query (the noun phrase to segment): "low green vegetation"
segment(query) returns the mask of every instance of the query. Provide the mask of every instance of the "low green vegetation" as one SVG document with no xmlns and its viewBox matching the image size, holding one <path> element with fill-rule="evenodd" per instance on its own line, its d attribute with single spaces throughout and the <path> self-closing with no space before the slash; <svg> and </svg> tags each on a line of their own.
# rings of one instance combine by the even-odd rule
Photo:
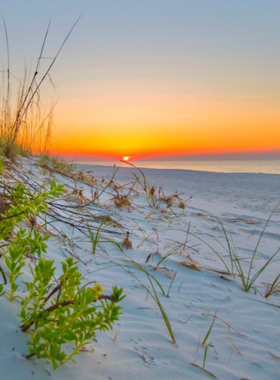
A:
<svg viewBox="0 0 280 380">
<path fill-rule="evenodd" d="M 74 170 L 75 170 L 75 164 L 68 162 L 62 158 L 49 155 L 50 154 L 43 154 L 42 156 L 41 154 L 37 163 L 38 165 L 42 167 L 43 170 L 47 170 L 51 172 L 55 172 L 68 175 Z"/>
<path fill-rule="evenodd" d="M 57 286 L 53 288 L 53 276 L 55 271 L 54 262 L 42 258 L 32 271 L 33 282 L 25 282 L 29 295 L 22 300 L 22 307 L 20 315 L 22 322 L 21 331 L 28 331 L 33 326 L 30 335 L 28 359 L 33 356 L 49 359 L 52 363 L 54 369 L 58 368 L 58 363 L 63 364 L 73 358 L 82 348 L 91 343 L 91 339 L 95 337 L 95 332 L 111 329 L 114 322 L 118 320 L 121 307 L 116 305 L 122 298 L 122 289 L 114 288 L 111 296 L 104 296 L 102 286 L 96 283 L 91 287 L 81 287 L 81 275 L 76 264 L 70 256 L 62 264 L 63 274 L 59 277 Z M 69 341 L 73 343 L 73 351 L 68 354 L 62 349 Z"/>
<path fill-rule="evenodd" d="M 48 210 L 48 202 L 62 195 L 64 191 L 63 186 L 52 182 L 49 189 L 38 191 L 31 191 L 21 184 L 15 182 L 9 183 L 6 178 L 2 177 L 0 183 L 2 189 L 1 198 L 0 237 L 1 250 L 0 257 L 0 268 L 3 282 L 0 286 L 0 296 L 8 296 L 10 300 L 19 299 L 21 303 L 21 310 L 19 314 L 22 322 L 21 331 L 30 333 L 30 339 L 28 344 L 29 354 L 25 356 L 29 358 L 33 356 L 48 359 L 52 362 L 54 369 L 71 359 L 78 354 L 81 348 L 90 343 L 96 332 L 111 329 L 114 322 L 119 318 L 121 307 L 117 305 L 124 297 L 122 293 L 122 288 L 113 287 L 112 295 L 104 295 L 102 286 L 94 282 L 89 286 L 82 286 L 82 275 L 72 257 L 66 258 L 61 264 L 61 274 L 56 281 L 58 271 L 53 260 L 46 260 L 48 235 L 39 233 L 36 228 L 36 218 Z M 65 351 L 65 346 L 68 341 L 73 342 L 73 349 L 70 353 Z M 31 280 L 23 281 L 24 272 L 29 273 Z M 2 160 L 0 162 L 1 175 L 3 170 Z"/>
</svg>

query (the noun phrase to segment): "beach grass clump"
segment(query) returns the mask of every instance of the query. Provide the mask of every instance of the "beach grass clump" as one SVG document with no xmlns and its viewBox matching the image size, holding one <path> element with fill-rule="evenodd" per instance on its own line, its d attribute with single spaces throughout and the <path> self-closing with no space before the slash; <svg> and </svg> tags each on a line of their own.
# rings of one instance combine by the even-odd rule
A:
<svg viewBox="0 0 280 380">
<path fill-rule="evenodd" d="M 0 136 L 0 156 L 5 157 L 11 160 L 13 160 L 17 157 L 21 156 L 24 157 L 28 157 L 32 155 L 32 154 L 31 150 L 26 147 L 24 147 L 16 142 L 9 145 L 9 148 L 7 148 L 7 140 L 3 137 Z"/>
<path fill-rule="evenodd" d="M 52 82 L 50 75 L 51 70 L 70 35 L 75 27 L 81 16 L 76 21 L 73 25 L 60 46 L 57 52 L 44 70 L 43 61 L 45 48 L 50 28 L 50 21 L 45 33 L 35 68 L 24 67 L 22 78 L 18 78 L 11 70 L 10 57 L 10 51 L 8 33 L 4 17 L 2 15 L 2 20 L 4 28 L 6 44 L 6 64 L 2 72 L 1 81 L 0 108 L 0 154 L 5 157 L 12 160 L 19 154 L 28 154 L 32 151 L 43 152 L 47 152 L 50 145 L 52 125 L 53 125 L 53 112 L 55 105 L 51 104 L 47 113 L 43 110 L 41 98 L 41 88 L 47 77 Z"/>
<path fill-rule="evenodd" d="M 232 237 L 230 231 L 227 231 L 225 226 L 221 219 L 211 214 L 198 213 L 197 216 L 207 217 L 211 217 L 212 219 L 217 221 L 221 229 L 225 242 L 225 246 L 220 242 L 219 242 L 226 251 L 228 259 L 208 242 L 196 234 L 189 231 L 188 234 L 204 244 L 216 255 L 225 267 L 225 271 L 223 271 L 206 268 L 205 269 L 222 274 L 232 275 L 236 275 L 240 278 L 243 289 L 248 293 L 257 280 L 270 264 L 274 263 L 276 255 L 280 252 L 280 248 L 275 251 L 264 263 L 258 270 L 254 270 L 256 259 L 264 234 L 275 211 L 278 206 L 278 203 L 266 221 L 264 226 L 261 231 L 254 249 L 252 250 L 252 254 L 249 260 L 249 264 L 243 262 L 241 257 L 236 248 Z M 279 285 L 279 278 L 278 276 L 267 291 L 268 296 L 273 293 L 273 290 L 277 290 Z M 244 221 L 248 224 L 252 224 L 253 222 Z"/>
<path fill-rule="evenodd" d="M 275 251 L 265 262 L 260 268 L 254 272 L 254 267 L 259 247 L 261 243 L 264 234 L 268 226 L 273 214 L 278 206 L 278 204 L 268 218 L 260 234 L 255 247 L 252 253 L 251 260 L 250 258 L 248 269 L 245 269 L 245 265 L 243 264 L 241 259 L 237 251 L 222 222 L 217 218 L 218 221 L 222 229 L 226 242 L 229 256 L 231 261 L 232 272 L 235 268 L 240 279 L 245 292 L 248 292 L 252 288 L 256 281 L 269 265 L 273 263 L 276 256 L 279 252 L 280 248 Z M 272 283 L 272 290 L 278 283 L 277 278 L 274 286 Z"/>
<path fill-rule="evenodd" d="M 2 18 L 5 32 L 7 56 L 7 64 L 3 71 L 1 87 L 2 87 L 0 103 L 0 124 L 1 154 L 9 159 L 14 159 L 17 155 L 30 151 L 32 146 L 37 146 L 44 141 L 45 148 L 49 141 L 52 116 L 52 110 L 45 116 L 42 111 L 40 93 L 40 88 L 45 78 L 49 73 L 48 69 L 45 76 L 43 73 L 42 79 L 38 81 L 42 56 L 49 29 L 49 26 L 47 29 L 36 66 L 32 74 L 30 68 L 24 67 L 23 76 L 20 80 L 12 73 L 10 65 L 10 57 L 8 33 L 4 18 Z"/>
<path fill-rule="evenodd" d="M 37 163 L 38 166 L 42 167 L 42 169 L 47 170 L 52 173 L 53 172 L 70 175 L 75 169 L 75 164 L 71 162 L 69 162 L 62 158 L 47 154 L 41 154 Z"/>
</svg>

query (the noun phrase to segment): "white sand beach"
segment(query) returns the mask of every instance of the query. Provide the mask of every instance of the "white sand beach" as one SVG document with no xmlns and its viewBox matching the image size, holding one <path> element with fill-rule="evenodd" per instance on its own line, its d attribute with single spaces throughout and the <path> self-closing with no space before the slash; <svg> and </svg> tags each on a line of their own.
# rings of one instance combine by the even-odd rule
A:
<svg viewBox="0 0 280 380">
<path fill-rule="evenodd" d="M 242 268 L 245 279 L 252 280 L 258 271 L 280 247 L 280 176 L 269 174 L 234 174 L 173 170 L 142 169 L 149 187 L 155 186 L 154 196 L 149 198 L 139 183 L 133 184 L 137 178 L 143 183 L 144 179 L 140 171 L 129 166 L 118 170 L 111 184 L 112 168 L 101 166 L 77 165 L 76 171 L 93 176 L 96 181 L 87 186 L 85 178 L 73 180 L 68 177 L 40 169 L 31 161 L 25 161 L 23 167 L 29 185 L 46 181 L 50 178 L 64 184 L 71 197 L 58 200 L 56 204 L 81 206 L 93 215 L 92 225 L 98 225 L 97 217 L 109 216 L 114 222 L 104 225 L 100 235 L 104 237 L 93 255 L 89 240 L 77 229 L 72 229 L 62 221 L 70 216 L 61 210 L 61 221 L 48 226 L 53 233 L 48 243 L 47 257 L 56 261 L 58 277 L 61 270 L 59 264 L 68 254 L 77 259 L 84 283 L 96 281 L 102 285 L 106 294 L 110 294 L 113 285 L 123 287 L 126 298 L 121 302 L 122 314 L 112 331 L 98 332 L 87 349 L 95 352 L 82 352 L 74 358 L 76 363 L 68 362 L 54 371 L 49 360 L 33 358 L 26 360 L 28 335 L 19 329 L 20 301 L 9 302 L 7 295 L 1 296 L 0 321 L 1 350 L 0 355 L 0 378 L 10 380 L 50 379 L 120 380 L 205 379 L 214 378 L 232 380 L 248 379 L 253 380 L 279 380 L 280 346 L 279 329 L 280 307 L 280 288 L 266 299 L 266 292 L 280 272 L 280 252 L 253 282 L 249 291 L 245 292 L 237 267 Z M 113 244 L 106 242 L 106 238 L 114 239 L 120 246 L 128 233 L 133 248 L 120 250 Z M 156 296 L 165 311 L 176 341 L 172 340 L 157 302 Z M 78 216 L 73 214 L 73 222 L 77 223 L 83 216 L 83 209 L 77 208 Z M 72 243 L 60 239 L 56 230 L 65 232 Z M 122 205 L 115 202 L 117 196 L 128 201 Z M 20 283 L 18 294 L 25 294 L 24 284 Z M 214 319 L 214 324 L 207 338 L 207 334 Z M 255 260 L 250 263 L 256 247 Z M 23 278 L 29 275 L 25 268 Z M 84 191 L 73 193 L 76 188 Z M 70 342 L 65 349 L 71 350 Z"/>
</svg>

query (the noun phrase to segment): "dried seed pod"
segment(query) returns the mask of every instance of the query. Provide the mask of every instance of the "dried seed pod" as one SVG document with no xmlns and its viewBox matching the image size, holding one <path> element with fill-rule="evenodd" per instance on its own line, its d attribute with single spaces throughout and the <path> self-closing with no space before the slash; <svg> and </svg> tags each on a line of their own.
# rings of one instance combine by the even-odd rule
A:
<svg viewBox="0 0 280 380">
<path fill-rule="evenodd" d="M 123 241 L 122 243 L 122 247 L 124 247 L 126 249 L 132 249 L 132 243 L 129 239 L 129 232 L 127 231 L 126 237 Z"/>
<path fill-rule="evenodd" d="M 178 207 L 184 210 L 186 207 L 185 202 L 184 204 L 181 200 L 178 205 Z"/>
<path fill-rule="evenodd" d="M 155 186 L 152 186 L 149 191 L 150 196 L 154 196 L 155 190 L 156 190 Z"/>
<path fill-rule="evenodd" d="M 173 203 L 173 198 L 171 195 L 170 197 L 166 197 L 165 200 L 166 203 L 168 207 L 171 207 Z"/>
</svg>

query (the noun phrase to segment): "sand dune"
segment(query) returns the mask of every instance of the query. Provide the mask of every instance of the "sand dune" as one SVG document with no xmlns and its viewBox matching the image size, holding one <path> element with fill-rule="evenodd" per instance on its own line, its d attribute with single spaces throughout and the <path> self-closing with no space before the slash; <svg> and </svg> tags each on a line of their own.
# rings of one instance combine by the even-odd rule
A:
<svg viewBox="0 0 280 380">
<path fill-rule="evenodd" d="M 12 303 L 5 296 L 1 297 L 0 320 L 1 350 L 0 360 L 1 378 L 17 380 L 42 379 L 138 379 L 207 379 L 214 375 L 219 379 L 235 380 L 240 379 L 262 380 L 279 378 L 280 343 L 279 338 L 280 293 L 265 297 L 266 290 L 280 272 L 280 263 L 276 261 L 267 267 L 254 283 L 249 291 L 245 292 L 234 261 L 230 260 L 228 242 L 247 277 L 252 256 L 262 234 L 251 272 L 251 278 L 280 247 L 280 224 L 278 203 L 280 199 L 280 176 L 260 174 L 224 174 L 177 170 L 143 169 L 148 184 L 155 187 L 154 200 L 148 199 L 139 182 L 130 190 L 136 175 L 143 182 L 142 173 L 134 168 L 128 167 L 118 169 L 113 182 L 94 203 L 90 203 L 86 208 L 96 217 L 109 216 L 114 222 L 105 225 L 102 234 L 121 244 L 128 230 L 133 249 L 120 251 L 115 245 L 108 243 L 99 244 L 93 256 L 90 244 L 78 230 L 74 232 L 61 222 L 55 226 L 73 239 L 73 247 L 54 236 L 50 238 L 47 256 L 55 260 L 58 265 L 70 251 L 79 257 L 79 268 L 84 276 L 83 282 L 96 281 L 103 285 L 105 292 L 109 293 L 112 285 L 123 286 L 126 297 L 121 303 L 123 313 L 112 331 L 98 333 L 91 345 L 93 353 L 83 352 L 75 358 L 76 364 L 69 362 L 54 371 L 50 362 L 33 358 L 26 360 L 28 335 L 21 332 L 18 314 L 20 307 L 18 300 Z M 80 165 L 76 168 L 84 173 L 90 172 L 97 181 L 95 185 L 99 195 L 111 179 L 112 167 Z M 23 166 L 26 173 L 30 170 L 29 183 L 33 181 L 42 182 L 51 176 L 48 171 L 44 174 L 32 163 L 26 161 Z M 76 197 L 71 204 L 85 204 L 93 198 L 93 188 L 78 180 L 76 187 L 83 190 L 82 197 Z M 177 343 L 173 343 L 154 295 L 147 273 L 159 282 L 152 280 L 157 296 L 168 318 Z M 75 182 L 68 177 L 54 173 L 56 181 L 66 184 L 69 194 L 75 187 Z M 127 195 L 128 203 L 121 208 L 113 199 Z M 203 344 L 212 323 L 215 319 L 210 335 Z M 186 205 L 185 209 L 179 207 L 180 199 Z M 24 285 L 20 284 L 19 292 L 25 293 Z M 204 354 L 207 347 L 207 354 L 203 369 Z M 264 227 L 269 217 L 271 218 L 264 232 Z M 58 201 L 66 205 L 67 199 Z"/>
</svg>

